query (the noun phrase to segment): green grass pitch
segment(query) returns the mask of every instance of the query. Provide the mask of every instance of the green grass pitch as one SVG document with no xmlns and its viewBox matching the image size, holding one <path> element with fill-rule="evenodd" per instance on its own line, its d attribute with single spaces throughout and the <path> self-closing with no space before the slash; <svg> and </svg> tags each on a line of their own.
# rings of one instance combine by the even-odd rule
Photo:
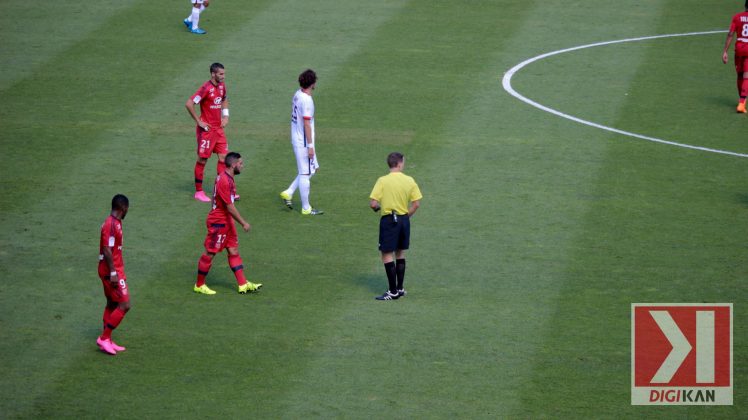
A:
<svg viewBox="0 0 748 420">
<path fill-rule="evenodd" d="M 188 1 L 101 0 L 3 1 L 0 17 L 0 172 L 0 418 L 739 418 L 748 404 L 747 334 L 748 268 L 748 159 L 657 144 L 589 127 L 540 111 L 505 93 L 500 82 L 506 71 L 529 57 L 574 46 L 634 37 L 725 29 L 743 1 L 692 0 L 466 1 L 215 0 L 200 19 L 207 36 L 187 34 L 181 20 L 189 13 Z M 748 117 L 736 114 L 735 69 L 720 62 L 725 33 L 603 46 L 554 56 L 527 66 L 513 77 L 513 88 L 537 102 L 586 120 L 659 139 L 748 154 Z M 734 405 L 717 407 L 639 407 L 630 405 L 630 304 L 636 302 L 734 302 Z M 207 281 L 219 294 L 199 297 L 190 291 L 202 245 L 207 205 L 193 200 L 194 128 L 182 104 L 209 76 L 208 65 L 216 60 L 225 64 L 231 106 L 228 145 L 245 156 L 247 168 L 237 180 L 241 211 L 253 226 L 251 234 L 239 234 L 250 280 L 266 284 L 259 295 L 238 295 L 224 256 L 218 256 Z M 366 205 L 375 179 L 386 172 L 385 154 L 397 150 L 407 155 L 406 172 L 417 180 L 425 197 L 415 218 L 406 281 L 409 296 L 397 302 L 375 302 L 386 282 L 376 247 L 377 217 Z M 128 194 L 132 207 L 124 223 L 125 259 L 133 306 L 114 336 L 129 350 L 111 358 L 96 349 L 104 300 L 96 273 L 98 232 L 114 193 Z M 288 134 L 290 103 L 298 74 L 307 67 L 317 70 L 316 121 L 321 171 L 312 180 L 312 204 L 327 211 L 323 217 L 304 218 L 283 208 L 277 196 L 295 174 Z M 215 160 L 208 163 L 206 185 L 213 185 Z"/>
</svg>

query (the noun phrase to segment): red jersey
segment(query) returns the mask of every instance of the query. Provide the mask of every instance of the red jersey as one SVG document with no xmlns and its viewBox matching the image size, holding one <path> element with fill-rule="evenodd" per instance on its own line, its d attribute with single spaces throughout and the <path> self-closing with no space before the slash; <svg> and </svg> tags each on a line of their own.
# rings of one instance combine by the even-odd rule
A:
<svg viewBox="0 0 748 420">
<path fill-rule="evenodd" d="M 207 223 L 233 223 L 233 219 L 227 209 L 227 204 L 233 204 L 236 194 L 234 178 L 226 172 L 218 175 L 215 181 L 215 185 L 213 191 L 212 208 L 207 217 Z"/>
<path fill-rule="evenodd" d="M 748 11 L 736 14 L 732 19 L 729 31 L 736 33 L 737 37 L 735 48 L 735 55 L 744 56 L 748 56 Z"/>
<path fill-rule="evenodd" d="M 226 100 L 226 93 L 225 84 L 222 82 L 216 86 L 209 79 L 192 95 L 191 99 L 195 104 L 199 103 L 201 110 L 200 119 L 214 128 L 220 128 L 222 103 Z"/>
<path fill-rule="evenodd" d="M 112 256 L 115 269 L 120 275 L 124 272 L 124 264 L 122 254 L 122 225 L 120 220 L 115 217 L 110 215 L 101 226 L 100 243 L 100 248 L 99 265 L 100 269 L 104 266 L 105 271 L 110 270 L 104 258 L 103 251 L 106 246 L 111 249 Z"/>
</svg>

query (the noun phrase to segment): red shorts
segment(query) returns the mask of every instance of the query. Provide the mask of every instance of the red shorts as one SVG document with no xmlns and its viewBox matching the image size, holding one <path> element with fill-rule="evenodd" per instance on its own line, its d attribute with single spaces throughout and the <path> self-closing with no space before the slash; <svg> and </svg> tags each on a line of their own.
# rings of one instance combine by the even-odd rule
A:
<svg viewBox="0 0 748 420">
<path fill-rule="evenodd" d="M 129 290 L 126 281 L 125 272 L 118 272 L 119 283 L 115 286 L 111 284 L 108 268 L 100 265 L 99 268 L 98 273 L 103 285 L 105 296 L 110 300 L 118 303 L 129 302 L 130 298 Z"/>
<path fill-rule="evenodd" d="M 208 230 L 204 244 L 206 251 L 215 254 L 219 253 L 226 248 L 233 248 L 238 247 L 238 237 L 235 225 L 232 219 L 227 222 L 221 223 L 214 223 L 206 222 Z"/>
<path fill-rule="evenodd" d="M 197 148 L 197 153 L 200 158 L 210 158 L 211 154 L 215 153 L 218 154 L 228 154 L 228 148 L 224 130 L 221 128 L 212 128 L 212 126 L 208 132 L 198 126 L 196 126 Z"/>
<path fill-rule="evenodd" d="M 735 55 L 735 64 L 736 72 L 739 73 L 748 72 L 748 55 Z"/>
</svg>

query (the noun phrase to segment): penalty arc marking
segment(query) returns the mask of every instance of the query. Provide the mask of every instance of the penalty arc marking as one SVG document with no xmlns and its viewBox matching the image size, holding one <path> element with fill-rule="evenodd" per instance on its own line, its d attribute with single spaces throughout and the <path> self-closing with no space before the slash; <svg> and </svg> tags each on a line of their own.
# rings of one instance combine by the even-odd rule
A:
<svg viewBox="0 0 748 420">
<path fill-rule="evenodd" d="M 671 34 L 632 38 L 588 44 L 550 52 L 528 59 L 516 65 L 504 74 L 502 82 L 504 90 L 516 98 L 534 107 L 557 116 L 582 124 L 615 133 L 652 142 L 701 151 L 739 157 L 748 158 L 748 154 L 734 152 L 675 142 L 639 134 L 618 129 L 582 119 L 559 111 L 541 104 L 530 99 L 517 92 L 511 85 L 512 77 L 520 70 L 529 64 L 555 55 L 595 47 L 630 42 L 634 42 L 654 39 L 726 33 L 726 31 L 720 30 L 718 31 L 711 31 Z"/>
</svg>

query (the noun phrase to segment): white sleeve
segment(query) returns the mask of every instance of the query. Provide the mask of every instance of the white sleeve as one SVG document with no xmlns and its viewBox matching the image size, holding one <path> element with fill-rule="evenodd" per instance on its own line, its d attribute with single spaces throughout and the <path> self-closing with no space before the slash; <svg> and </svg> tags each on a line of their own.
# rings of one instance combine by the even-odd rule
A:
<svg viewBox="0 0 748 420">
<path fill-rule="evenodd" d="M 302 116 L 306 119 L 313 119 L 314 115 L 314 104 L 312 99 L 310 96 L 306 96 L 303 98 L 302 105 Z"/>
</svg>

